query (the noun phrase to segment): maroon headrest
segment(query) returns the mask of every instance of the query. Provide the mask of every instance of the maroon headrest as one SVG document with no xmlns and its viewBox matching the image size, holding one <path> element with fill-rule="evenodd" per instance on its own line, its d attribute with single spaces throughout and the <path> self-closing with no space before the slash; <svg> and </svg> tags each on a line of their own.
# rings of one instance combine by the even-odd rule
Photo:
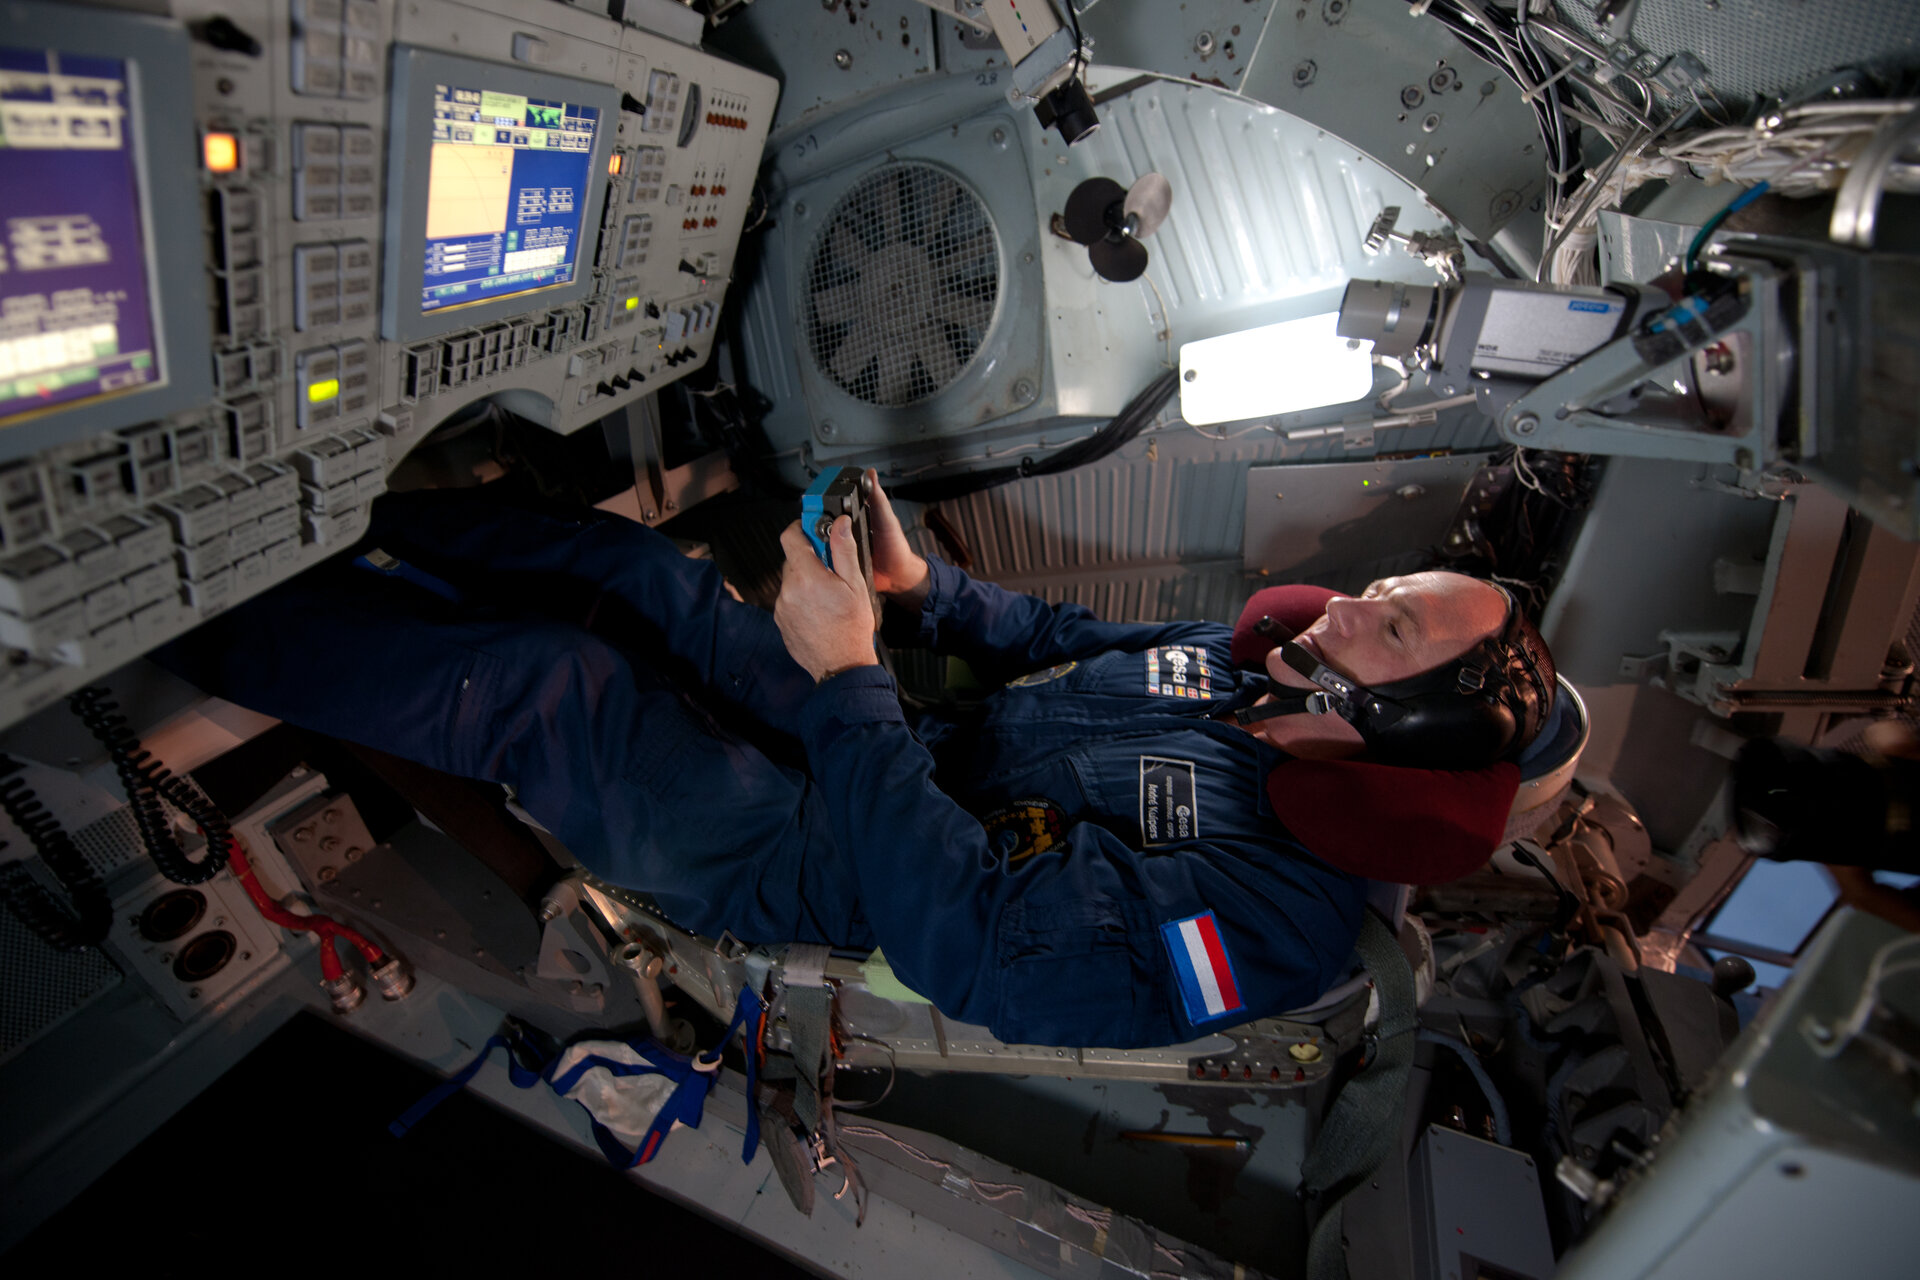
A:
<svg viewBox="0 0 1920 1280">
<path fill-rule="evenodd" d="M 1294 758 L 1270 770 L 1265 785 L 1277 816 L 1301 843 L 1322 860 L 1346 872 L 1376 880 L 1418 885 L 1443 883 L 1477 871 L 1500 845 L 1521 778 L 1518 766 L 1504 761 L 1476 771 L 1446 771 L 1382 765 L 1359 759 L 1317 760 Z"/>
<path fill-rule="evenodd" d="M 1329 600 L 1339 594 L 1329 589 L 1298 584 L 1262 588 L 1251 597 L 1235 625 L 1231 645 L 1231 656 L 1235 667 L 1256 668 L 1261 666 L 1268 651 L 1303 631 L 1321 617 Z M 1263 617 L 1272 617 L 1276 626 L 1272 632 L 1263 633 L 1255 629 Z"/>
<path fill-rule="evenodd" d="M 1269 773 L 1265 786 L 1278 817 L 1305 846 L 1324 861 L 1348 873 L 1393 883 L 1436 884 L 1459 878 L 1480 868 L 1500 844 L 1521 777 L 1518 767 L 1506 761 L 1475 771 L 1449 771 L 1387 766 L 1360 759 L 1314 760 L 1286 759 Z M 1249 600 L 1234 628 L 1230 654 L 1236 667 L 1259 668 L 1271 649 L 1314 624 L 1337 593 L 1324 588 L 1296 584 L 1263 588 Z M 1262 618 L 1271 618 L 1275 625 L 1265 632 L 1256 629 Z"/>
</svg>

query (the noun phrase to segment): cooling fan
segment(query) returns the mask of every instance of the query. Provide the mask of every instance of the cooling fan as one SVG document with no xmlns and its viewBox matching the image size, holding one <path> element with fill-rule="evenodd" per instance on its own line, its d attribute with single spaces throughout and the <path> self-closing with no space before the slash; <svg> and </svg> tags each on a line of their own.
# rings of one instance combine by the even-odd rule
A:
<svg viewBox="0 0 1920 1280">
<path fill-rule="evenodd" d="M 933 165 L 909 162 L 884 166 L 860 178 L 835 206 L 815 241 L 808 270 L 805 326 L 816 367 L 844 391 L 868 404 L 895 407 L 923 401 L 952 385 L 972 365 L 992 326 L 1001 289 L 1001 252 L 995 227 L 980 196 L 950 173 Z"/>
</svg>

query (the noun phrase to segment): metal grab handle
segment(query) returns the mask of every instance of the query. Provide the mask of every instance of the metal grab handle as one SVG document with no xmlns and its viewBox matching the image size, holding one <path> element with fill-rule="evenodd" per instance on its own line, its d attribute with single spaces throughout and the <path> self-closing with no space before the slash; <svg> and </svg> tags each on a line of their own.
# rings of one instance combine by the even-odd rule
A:
<svg viewBox="0 0 1920 1280">
<path fill-rule="evenodd" d="M 1879 206 L 1889 169 L 1908 145 L 1920 136 L 1920 107 L 1883 123 L 1851 166 L 1837 194 L 1830 224 L 1830 239 L 1837 244 L 1863 249 L 1872 249 Z"/>
</svg>

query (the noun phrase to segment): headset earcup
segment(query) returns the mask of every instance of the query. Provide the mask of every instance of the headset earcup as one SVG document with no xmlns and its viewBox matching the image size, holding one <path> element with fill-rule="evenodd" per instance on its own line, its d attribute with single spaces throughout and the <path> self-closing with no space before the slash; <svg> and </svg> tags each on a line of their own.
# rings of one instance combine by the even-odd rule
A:
<svg viewBox="0 0 1920 1280">
<path fill-rule="evenodd" d="M 1461 770 L 1481 769 L 1504 756 L 1519 727 L 1512 711 L 1495 699 L 1447 691 L 1418 694 L 1394 700 L 1401 713 L 1388 724 L 1381 718 L 1366 716 L 1356 726 L 1366 743 L 1369 756 L 1379 762 L 1414 767 Z"/>
</svg>

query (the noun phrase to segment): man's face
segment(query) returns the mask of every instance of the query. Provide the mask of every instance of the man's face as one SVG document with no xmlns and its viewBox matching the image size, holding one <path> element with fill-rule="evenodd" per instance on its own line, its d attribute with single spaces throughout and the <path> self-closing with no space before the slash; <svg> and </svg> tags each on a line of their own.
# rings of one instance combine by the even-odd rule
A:
<svg viewBox="0 0 1920 1280">
<path fill-rule="evenodd" d="M 1456 573 L 1432 571 L 1374 581 L 1360 597 L 1334 596 L 1322 616 L 1296 640 L 1328 666 L 1365 686 L 1381 685 L 1407 678 L 1450 662 L 1496 632 L 1505 621 L 1506 603 L 1501 591 L 1488 583 Z M 1270 677 L 1285 685 L 1312 688 L 1309 680 L 1284 664 L 1276 647 L 1265 660 Z"/>
</svg>

